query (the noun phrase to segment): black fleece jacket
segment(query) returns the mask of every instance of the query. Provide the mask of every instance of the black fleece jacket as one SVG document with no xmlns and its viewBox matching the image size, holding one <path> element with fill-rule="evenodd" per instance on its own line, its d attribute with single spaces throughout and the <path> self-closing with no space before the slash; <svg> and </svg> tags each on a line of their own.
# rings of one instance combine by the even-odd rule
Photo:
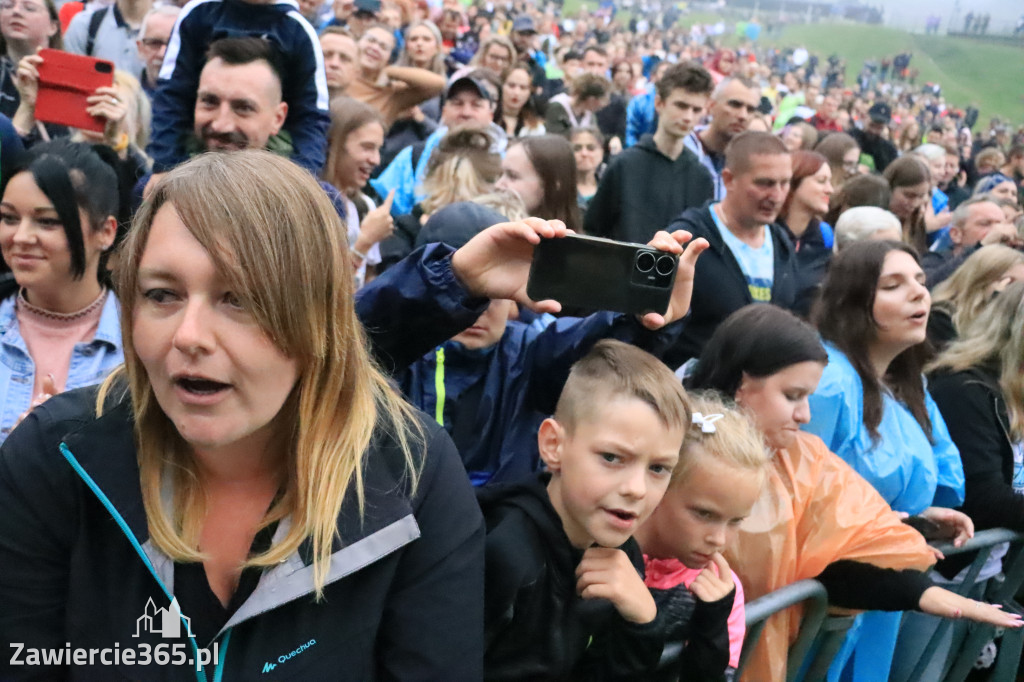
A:
<svg viewBox="0 0 1024 682">
<path fill-rule="evenodd" d="M 698 357 L 717 326 L 736 310 L 754 302 L 739 264 L 724 240 L 710 213 L 710 202 L 702 207 L 688 209 L 668 226 L 669 232 L 680 229 L 690 231 L 695 239 L 703 236 L 710 244 L 710 248 L 702 253 L 696 264 L 690 313 L 676 346 L 665 355 L 664 360 L 671 367 L 678 367 L 691 358 Z M 791 241 L 779 225 L 773 224 L 768 227 L 773 241 L 774 263 L 774 276 L 771 294 L 771 304 L 794 311 L 800 298 L 795 251 Z"/>
<path fill-rule="evenodd" d="M 486 680 L 607 680 L 655 669 L 660 658 L 666 634 L 661 613 L 653 622 L 637 626 L 623 619 L 609 600 L 583 599 L 577 595 L 575 570 L 584 552 L 573 547 L 545 490 L 550 474 L 544 474 L 526 483 L 489 486 L 476 489 L 487 527 L 485 585 L 485 647 L 484 676 Z M 620 547 L 643 577 L 643 556 L 636 542 L 632 539 Z"/>
<path fill-rule="evenodd" d="M 1003 527 L 1019 531 L 1024 530 L 1024 496 L 1013 490 L 1013 455 L 1008 410 L 999 382 L 997 370 L 989 367 L 976 367 L 962 372 L 936 372 L 929 377 L 929 390 L 945 420 L 951 437 L 960 452 L 966 479 L 966 490 L 963 511 L 971 517 L 977 530 Z"/>
<path fill-rule="evenodd" d="M 656 232 L 663 229 L 684 210 L 701 205 L 713 197 L 714 187 L 712 177 L 692 152 L 686 149 L 674 160 L 664 155 L 656 146 L 651 135 L 644 135 L 638 144 L 622 152 L 614 158 L 603 173 L 596 193 L 588 206 L 584 221 L 585 234 L 630 242 L 647 243 Z"/>
</svg>

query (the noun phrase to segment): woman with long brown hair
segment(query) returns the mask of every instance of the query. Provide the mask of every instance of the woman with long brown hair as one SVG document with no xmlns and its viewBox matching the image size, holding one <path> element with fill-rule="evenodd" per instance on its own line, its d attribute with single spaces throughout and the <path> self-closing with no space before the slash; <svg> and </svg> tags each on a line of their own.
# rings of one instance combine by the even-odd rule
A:
<svg viewBox="0 0 1024 682">
<path fill-rule="evenodd" d="M 886 167 L 883 176 L 890 186 L 892 193 L 888 209 L 902 221 L 904 241 L 921 253 L 927 250 L 927 227 L 925 222 L 926 206 L 930 199 L 931 179 L 929 168 L 919 157 L 908 155 L 894 161 Z"/>
<path fill-rule="evenodd" d="M 169 680 L 190 657 L 202 679 L 251 680 L 271 670 L 310 679 L 479 679 L 482 674 L 483 521 L 454 448 L 438 427 L 406 405 L 371 359 L 355 307 L 344 233 L 333 206 L 311 175 L 287 160 L 260 150 L 200 156 L 166 174 L 140 211 L 124 248 L 116 289 L 122 304 L 125 366 L 101 386 L 58 395 L 29 415 L 0 451 L 0 639 L 41 648 L 99 649 L 134 643 L 169 653 L 151 664 L 138 657 L 130 675 Z M 74 668 L 74 676 L 109 677 L 110 670 L 95 663 Z M 70 661 L 32 672 L 56 679 L 70 675 Z M 15 674 L 4 656 L 0 678 Z"/>
<path fill-rule="evenodd" d="M 852 244 L 836 254 L 824 283 L 814 319 L 828 352 L 828 365 L 809 400 L 810 420 L 803 428 L 821 438 L 827 447 L 862 475 L 895 511 L 924 516 L 961 542 L 974 532 L 969 518 L 953 509 L 964 502 L 964 471 L 942 417 L 926 390 L 922 372 L 928 353 L 926 328 L 931 300 L 915 249 L 901 242 L 865 241 Z M 898 614 L 870 613 L 863 618 L 852 660 L 856 679 L 886 679 L 899 624 Z"/>
<path fill-rule="evenodd" d="M 520 195 L 530 215 L 549 220 L 561 220 L 568 228 L 577 232 L 581 232 L 581 222 L 578 204 L 576 163 L 571 145 L 566 138 L 559 135 L 545 135 L 521 138 L 510 145 L 502 164 L 502 174 L 497 183 L 496 188 L 512 190 Z"/>
</svg>

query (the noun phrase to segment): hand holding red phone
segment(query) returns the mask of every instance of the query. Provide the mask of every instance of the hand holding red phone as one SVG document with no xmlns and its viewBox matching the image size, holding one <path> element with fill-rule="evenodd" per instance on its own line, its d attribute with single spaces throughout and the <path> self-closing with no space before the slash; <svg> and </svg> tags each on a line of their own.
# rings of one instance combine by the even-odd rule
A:
<svg viewBox="0 0 1024 682">
<path fill-rule="evenodd" d="M 127 113 L 127 105 L 122 99 L 116 87 L 98 87 L 86 100 L 87 105 L 86 112 L 90 115 L 106 119 L 106 137 L 113 137 L 117 131 L 118 125 L 125 117 Z"/>
<path fill-rule="evenodd" d="M 38 85 L 39 79 L 38 66 L 44 59 L 38 55 L 28 55 L 19 60 L 15 80 L 15 86 L 19 94 L 21 103 L 34 109 L 38 93 Z"/>
</svg>

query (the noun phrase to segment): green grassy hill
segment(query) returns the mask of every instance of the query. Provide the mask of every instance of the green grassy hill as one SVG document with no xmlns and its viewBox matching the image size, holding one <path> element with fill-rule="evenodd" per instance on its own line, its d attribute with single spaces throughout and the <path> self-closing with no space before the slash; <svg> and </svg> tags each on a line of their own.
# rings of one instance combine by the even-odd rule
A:
<svg viewBox="0 0 1024 682">
<path fill-rule="evenodd" d="M 919 35 L 882 27 L 845 24 L 818 24 L 788 26 L 780 37 L 773 36 L 760 43 L 782 47 L 803 46 L 824 58 L 835 52 L 847 60 L 847 83 L 855 79 L 865 59 L 892 55 L 908 49 L 913 53 L 911 66 L 920 70 L 919 83 L 930 81 L 940 83 L 947 101 L 958 108 L 974 103 L 982 113 L 982 122 L 987 124 L 987 116 L 994 115 L 1017 122 L 1024 122 L 1024 49 L 1013 45 L 992 44 L 969 39 Z"/>
<path fill-rule="evenodd" d="M 908 50 L 914 54 L 911 66 L 920 70 L 918 83 L 939 82 L 947 101 L 954 107 L 962 108 L 974 103 L 982 113 L 981 124 L 987 125 L 988 117 L 994 115 L 1019 123 L 1024 122 L 1024 47 L 942 36 L 917 35 L 891 28 L 854 24 L 837 23 L 788 26 L 781 36 L 762 37 L 759 44 L 783 47 L 804 46 L 824 59 L 835 52 L 847 60 L 847 83 L 853 82 L 866 59 L 876 59 Z M 597 3 L 586 0 L 565 0 L 564 11 L 567 16 L 573 14 L 581 7 L 595 7 Z M 695 22 L 706 23 L 725 18 L 704 13 L 686 16 L 681 23 L 688 26 Z"/>
</svg>

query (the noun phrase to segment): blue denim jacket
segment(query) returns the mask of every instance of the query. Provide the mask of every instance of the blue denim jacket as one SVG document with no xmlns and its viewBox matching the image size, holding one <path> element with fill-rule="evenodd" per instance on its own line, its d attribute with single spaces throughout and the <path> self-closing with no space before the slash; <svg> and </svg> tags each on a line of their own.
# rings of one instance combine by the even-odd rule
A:
<svg viewBox="0 0 1024 682">
<path fill-rule="evenodd" d="M 35 365 L 21 336 L 15 310 L 16 294 L 0 301 L 0 410 L 0 442 L 6 439 L 21 415 L 30 408 L 35 378 Z M 72 353 L 66 385 L 66 390 L 98 383 L 123 361 L 118 301 L 111 291 L 105 302 L 95 337 L 90 342 L 76 344 Z"/>
</svg>

